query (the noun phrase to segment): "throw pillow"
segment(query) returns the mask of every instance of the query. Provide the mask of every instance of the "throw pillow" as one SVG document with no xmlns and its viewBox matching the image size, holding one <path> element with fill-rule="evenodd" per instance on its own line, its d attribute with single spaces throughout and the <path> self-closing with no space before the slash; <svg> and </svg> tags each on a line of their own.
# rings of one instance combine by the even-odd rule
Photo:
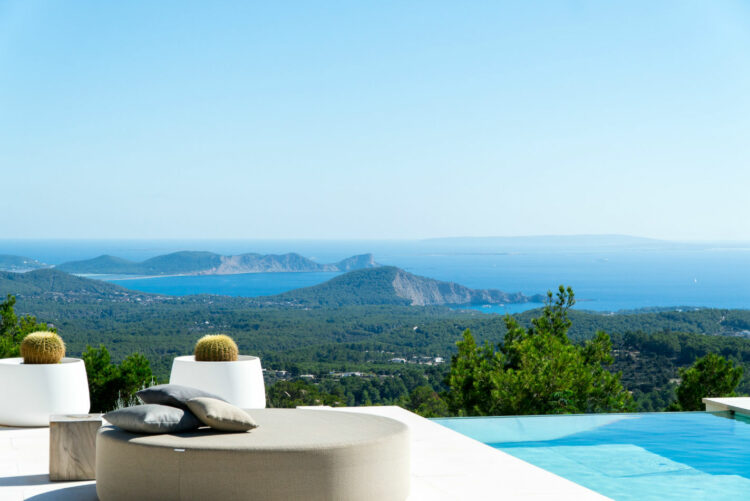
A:
<svg viewBox="0 0 750 501">
<path fill-rule="evenodd" d="M 187 406 L 203 424 L 207 425 L 214 429 L 221 431 L 236 432 L 243 432 L 257 427 L 258 425 L 246 411 L 224 401 L 212 398 L 200 397 L 187 400 Z"/>
<path fill-rule="evenodd" d="M 172 384 L 162 384 L 141 390 L 136 393 L 137 397 L 145 404 L 160 404 L 179 408 L 184 410 L 188 410 L 186 403 L 189 399 L 200 397 L 207 397 L 222 400 L 221 398 L 213 394 L 191 387 Z"/>
<path fill-rule="evenodd" d="M 166 433 L 176 433 L 194 430 L 201 426 L 201 422 L 190 411 L 164 405 L 152 404 L 145 404 L 119 409 L 105 414 L 103 418 L 110 423 L 126 431 L 137 433 L 147 433 L 151 434 Z"/>
</svg>

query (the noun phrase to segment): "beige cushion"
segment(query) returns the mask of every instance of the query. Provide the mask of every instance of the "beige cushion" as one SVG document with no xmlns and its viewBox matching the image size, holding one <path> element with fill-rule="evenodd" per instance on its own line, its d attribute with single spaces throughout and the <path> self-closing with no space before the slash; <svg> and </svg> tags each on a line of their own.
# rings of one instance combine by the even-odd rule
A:
<svg viewBox="0 0 750 501">
<path fill-rule="evenodd" d="M 157 435 L 136 435 L 111 427 L 102 427 L 97 435 L 96 454 L 96 489 L 100 501 L 140 500 L 181 501 L 203 500 L 324 501 L 403 501 L 408 497 L 410 481 L 410 442 L 408 426 L 396 420 L 372 415 L 334 411 L 291 409 L 252 409 L 252 416 L 259 426 L 250 433 L 224 433 L 205 428 L 188 433 Z"/>
<path fill-rule="evenodd" d="M 205 397 L 199 397 L 188 400 L 186 403 L 188 407 L 203 424 L 220 431 L 237 432 L 244 432 L 257 427 L 256 423 L 250 415 L 245 411 L 231 404 L 224 401 Z"/>
</svg>

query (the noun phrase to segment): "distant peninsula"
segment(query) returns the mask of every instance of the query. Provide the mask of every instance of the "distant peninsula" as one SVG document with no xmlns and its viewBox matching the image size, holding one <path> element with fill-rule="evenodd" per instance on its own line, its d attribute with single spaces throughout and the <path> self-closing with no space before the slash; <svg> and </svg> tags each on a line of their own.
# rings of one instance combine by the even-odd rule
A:
<svg viewBox="0 0 750 501">
<path fill-rule="evenodd" d="M 210 252 L 194 251 L 181 251 L 151 258 L 141 262 L 135 262 L 109 255 L 104 255 L 88 260 L 67 262 L 55 267 L 62 271 L 74 274 L 112 274 L 149 276 L 172 275 L 223 275 L 253 273 L 286 272 L 343 272 L 380 266 L 375 262 L 373 254 L 364 254 L 350 257 L 332 264 L 321 264 L 295 253 L 290 253 L 278 255 L 250 253 L 235 255 L 222 255 Z"/>
<path fill-rule="evenodd" d="M 384 305 L 400 305 L 423 306 L 452 305 L 507 304 L 514 303 L 542 303 L 546 297 L 542 295 L 527 296 L 521 293 L 509 293 L 493 289 L 474 289 L 452 282 L 441 281 L 412 274 L 400 268 L 389 266 L 352 271 L 315 286 L 295 290 L 266 298 L 271 302 L 279 302 L 304 306 Z"/>
<path fill-rule="evenodd" d="M 50 267 L 50 266 L 37 260 L 23 256 L 0 254 L 0 271 L 23 272 Z"/>
</svg>

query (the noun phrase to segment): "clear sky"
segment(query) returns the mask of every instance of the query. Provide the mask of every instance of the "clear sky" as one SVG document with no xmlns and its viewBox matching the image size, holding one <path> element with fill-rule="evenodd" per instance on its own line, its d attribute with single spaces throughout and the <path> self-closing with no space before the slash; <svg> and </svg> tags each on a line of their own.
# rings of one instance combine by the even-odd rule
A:
<svg viewBox="0 0 750 501">
<path fill-rule="evenodd" d="M 445 2 L 351 2 L 133 2 L 0 0 L 0 238 L 414 238 L 443 236 L 620 233 L 671 239 L 750 239 L 750 3 L 737 1 Z"/>
</svg>

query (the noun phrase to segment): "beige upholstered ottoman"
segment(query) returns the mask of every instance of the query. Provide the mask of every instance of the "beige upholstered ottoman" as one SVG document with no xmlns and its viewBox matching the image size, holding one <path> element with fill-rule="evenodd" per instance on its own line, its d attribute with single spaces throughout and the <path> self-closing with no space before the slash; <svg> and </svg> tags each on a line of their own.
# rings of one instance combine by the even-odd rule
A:
<svg viewBox="0 0 750 501">
<path fill-rule="evenodd" d="M 97 437 L 96 454 L 96 488 L 100 501 L 137 500 L 347 500 L 366 501 L 405 500 L 409 494 L 410 474 L 410 445 L 408 428 L 403 423 L 384 417 L 355 413 L 292 409 L 254 409 L 248 411 L 260 426 L 248 433 L 224 433 L 205 428 L 189 433 L 154 435 L 132 434 L 110 426 L 101 427 Z"/>
</svg>

